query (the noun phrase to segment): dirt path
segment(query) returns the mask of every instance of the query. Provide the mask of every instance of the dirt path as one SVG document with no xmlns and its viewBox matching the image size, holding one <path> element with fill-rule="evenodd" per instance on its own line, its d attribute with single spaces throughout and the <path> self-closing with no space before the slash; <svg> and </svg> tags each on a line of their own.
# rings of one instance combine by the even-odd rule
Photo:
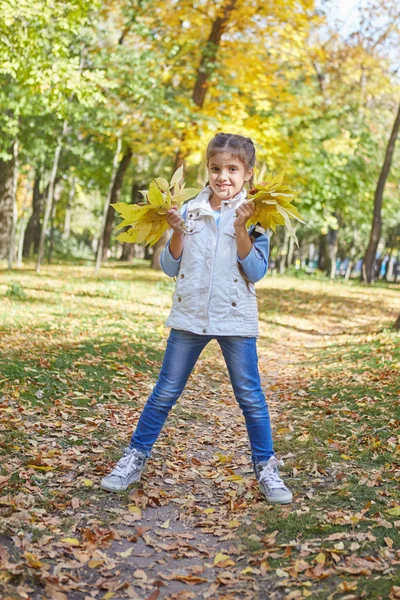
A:
<svg viewBox="0 0 400 600">
<path fill-rule="evenodd" d="M 356 492 L 342 489 L 344 480 L 357 470 L 357 463 L 341 449 L 352 427 L 337 434 L 330 448 L 325 439 L 308 442 L 308 420 L 328 416 L 325 399 L 309 392 L 312 381 L 325 376 L 319 354 L 328 348 L 335 350 L 337 362 L 342 351 L 353 351 L 358 341 L 397 311 L 397 296 L 387 293 L 383 302 L 377 296 L 364 298 L 362 290 L 335 287 L 330 296 L 316 286 L 301 285 L 295 293 L 267 282 L 270 288 L 260 293 L 261 336 L 259 342 L 259 365 L 272 423 L 277 457 L 285 461 L 282 475 L 295 496 L 291 506 L 271 508 L 261 497 L 251 466 L 249 445 L 243 417 L 233 397 L 225 366 L 216 342 L 209 345 L 201 357 L 183 395 L 169 417 L 139 485 L 122 494 L 109 494 L 99 487 L 100 478 L 109 471 L 121 447 L 127 443 L 153 381 L 151 367 L 158 367 L 158 359 L 151 362 L 149 372 L 134 372 L 132 364 L 106 357 L 119 376 L 108 397 L 99 402 L 91 395 L 89 406 L 78 402 L 85 394 L 72 386 L 52 403 L 21 404 L 15 395 L 0 404 L 8 421 L 1 429 L 10 436 L 4 447 L 11 456 L 0 479 L 0 488 L 14 477 L 16 494 L 1 497 L 6 534 L 0 538 L 0 556 L 8 600 L 122 600 L 126 598 L 149 600 L 232 599 L 289 600 L 310 597 L 313 584 L 313 600 L 338 600 L 333 591 L 338 584 L 344 593 L 353 590 L 355 582 L 340 579 L 384 569 L 390 578 L 395 558 L 391 551 L 395 538 L 387 509 L 396 510 L 383 484 L 382 495 L 351 497 Z M 88 352 L 57 374 L 56 390 L 73 373 L 75 382 L 85 380 L 85 371 L 79 372 L 80 364 L 102 363 L 106 358 Z M 370 446 L 378 443 L 374 433 L 389 426 L 379 417 L 355 432 Z M 376 463 L 366 484 L 367 492 L 394 478 L 394 469 L 385 471 Z M 347 524 L 364 517 L 371 497 L 380 509 L 362 530 Z M 349 505 L 337 503 L 326 521 L 322 517 L 332 493 L 338 498 L 343 491 L 350 496 Z M 343 401 L 343 423 L 352 422 L 360 415 Z M 305 537 L 297 526 L 282 533 L 284 522 L 304 522 L 309 529 Z M 372 551 L 377 526 L 384 528 L 381 545 Z M 389 348 L 376 350 L 379 361 L 390 356 Z M 333 464 L 330 457 L 337 446 L 339 456 Z M 347 594 L 347 600 L 367 597 Z M 388 447 L 396 443 L 387 434 Z M 394 378 L 385 370 L 388 383 Z"/>
<path fill-rule="evenodd" d="M 257 536 L 261 527 L 255 521 L 258 511 L 266 505 L 260 494 L 251 468 L 249 446 L 243 418 L 232 394 L 225 367 L 217 345 L 211 344 L 200 359 L 179 404 L 171 414 L 157 444 L 140 486 L 129 493 L 130 501 L 141 510 L 141 519 L 132 523 L 139 515 L 122 510 L 114 496 L 105 495 L 104 504 L 108 522 L 118 526 L 118 538 L 106 550 L 96 552 L 94 560 L 103 561 L 102 580 L 95 576 L 92 581 L 97 589 L 101 584 L 116 594 L 112 598 L 190 599 L 215 597 L 222 598 L 283 598 L 282 592 L 274 590 L 276 577 L 263 577 L 260 571 L 251 567 L 251 558 L 240 547 L 238 529 L 243 525 Z M 274 344 L 261 338 L 259 348 L 260 369 L 274 430 L 287 426 L 282 403 L 278 401 L 277 392 L 293 374 L 299 362 L 308 355 L 317 342 L 312 334 L 281 329 Z M 293 505 L 281 509 L 288 513 L 304 500 L 303 491 L 296 489 L 296 483 L 291 476 L 290 459 L 294 457 L 293 451 L 278 455 L 288 464 L 282 473 L 295 495 Z M 118 592 L 115 588 L 117 568 L 119 585 L 124 579 L 131 584 Z M 272 546 L 277 533 L 262 531 L 271 535 Z M 275 435 L 277 455 L 279 449 L 279 435 Z"/>
</svg>

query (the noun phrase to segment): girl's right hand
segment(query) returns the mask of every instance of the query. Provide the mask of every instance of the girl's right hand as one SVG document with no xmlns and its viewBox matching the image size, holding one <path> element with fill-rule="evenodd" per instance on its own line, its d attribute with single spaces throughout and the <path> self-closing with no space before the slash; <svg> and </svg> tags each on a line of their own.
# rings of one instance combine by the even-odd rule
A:
<svg viewBox="0 0 400 600">
<path fill-rule="evenodd" d="M 171 229 L 178 233 L 183 233 L 182 225 L 184 221 L 179 211 L 177 206 L 172 206 L 172 208 L 168 210 L 166 215 L 166 219 Z"/>
</svg>

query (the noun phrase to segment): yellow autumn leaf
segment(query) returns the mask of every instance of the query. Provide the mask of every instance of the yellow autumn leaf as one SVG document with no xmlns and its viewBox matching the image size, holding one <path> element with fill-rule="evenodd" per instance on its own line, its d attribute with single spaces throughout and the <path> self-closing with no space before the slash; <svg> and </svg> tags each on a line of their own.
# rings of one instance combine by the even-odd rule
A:
<svg viewBox="0 0 400 600">
<path fill-rule="evenodd" d="M 263 166 L 262 171 L 255 176 L 255 185 L 249 192 L 247 201 L 255 203 L 255 211 L 248 224 L 253 224 L 260 223 L 264 229 L 271 229 L 276 232 L 276 225 L 284 225 L 290 235 L 298 246 L 298 242 L 290 218 L 293 218 L 302 223 L 305 223 L 298 210 L 290 203 L 297 198 L 298 193 L 288 186 L 283 184 L 285 172 L 283 171 L 274 177 L 270 174 L 267 178 L 263 178 L 265 169 Z"/>
<path fill-rule="evenodd" d="M 240 526 L 241 523 L 239 521 L 235 520 L 231 520 L 230 522 L 229 520 L 228 527 L 231 528 L 235 528 L 239 526 Z"/>
<path fill-rule="evenodd" d="M 83 484 L 84 482 L 85 487 L 92 487 L 94 484 L 92 480 L 88 479 L 83 479 Z"/>
<path fill-rule="evenodd" d="M 60 541 L 63 543 L 65 543 L 72 546 L 79 546 L 81 542 L 76 538 L 62 538 Z"/>
<path fill-rule="evenodd" d="M 53 470 L 53 467 L 48 466 L 38 465 L 28 464 L 27 467 L 35 469 L 44 471 L 48 471 Z"/>
<path fill-rule="evenodd" d="M 253 572 L 253 568 L 249 566 L 240 571 L 241 574 L 246 574 L 251 573 Z"/>
<path fill-rule="evenodd" d="M 170 519 L 167 520 L 159 526 L 162 528 L 168 529 L 170 526 Z"/>
<path fill-rule="evenodd" d="M 114 597 L 115 593 L 111 591 L 107 592 L 103 597 L 103 600 L 109 600 Z"/>
<path fill-rule="evenodd" d="M 128 558 L 132 553 L 134 549 L 133 545 L 132 547 L 125 551 L 117 553 L 123 558 Z"/>
<path fill-rule="evenodd" d="M 227 560 L 231 560 L 229 555 L 228 555 L 221 553 L 217 553 L 214 559 L 213 564 L 216 565 Z"/>
<path fill-rule="evenodd" d="M 130 514 L 136 517 L 137 520 L 140 520 L 142 517 L 142 513 L 140 508 L 134 505 L 129 505 L 128 508 Z"/>
<path fill-rule="evenodd" d="M 169 183 L 168 182 L 165 178 L 159 177 L 154 180 L 158 186 L 160 190 L 164 192 L 168 191 L 169 187 Z"/>
<path fill-rule="evenodd" d="M 400 506 L 397 506 L 387 510 L 386 512 L 391 515 L 394 516 L 400 516 Z"/>
<path fill-rule="evenodd" d="M 183 175 L 183 165 L 174 174 L 170 183 L 162 177 L 157 177 L 151 182 L 148 190 L 140 190 L 144 197 L 144 202 L 137 204 L 129 204 L 122 202 L 110 204 L 123 219 L 116 229 L 131 226 L 129 230 L 119 234 L 116 239 L 121 242 L 154 245 L 169 228 L 166 218 L 167 211 L 174 205 L 179 208 L 185 201 L 197 195 L 200 190 L 193 188 L 184 188 L 184 182 L 180 183 Z"/>
<path fill-rule="evenodd" d="M 87 564 L 88 567 L 91 568 L 95 568 L 104 564 L 104 559 L 91 559 Z"/>
<path fill-rule="evenodd" d="M 171 179 L 170 186 L 173 187 L 183 178 L 183 163 L 174 173 Z"/>
<path fill-rule="evenodd" d="M 41 562 L 37 556 L 32 553 L 28 552 L 25 552 L 24 555 L 25 558 L 29 567 L 34 568 L 39 568 L 43 566 L 43 562 Z"/>
<path fill-rule="evenodd" d="M 243 480 L 242 476 L 238 475 L 231 475 L 226 477 L 225 476 L 225 481 L 241 481 Z"/>
<path fill-rule="evenodd" d="M 320 553 L 315 557 L 315 561 L 320 564 L 325 564 L 326 556 L 324 553 Z"/>
<path fill-rule="evenodd" d="M 275 572 L 278 577 L 287 577 L 288 575 L 288 573 L 280 568 L 277 568 Z"/>
<path fill-rule="evenodd" d="M 152 206 L 161 207 L 165 205 L 164 198 L 161 190 L 157 184 L 155 180 L 153 180 L 150 185 L 148 193 L 148 201 Z"/>
<path fill-rule="evenodd" d="M 206 514 L 211 514 L 215 512 L 215 509 L 213 508 L 207 508 L 202 511 Z"/>
</svg>

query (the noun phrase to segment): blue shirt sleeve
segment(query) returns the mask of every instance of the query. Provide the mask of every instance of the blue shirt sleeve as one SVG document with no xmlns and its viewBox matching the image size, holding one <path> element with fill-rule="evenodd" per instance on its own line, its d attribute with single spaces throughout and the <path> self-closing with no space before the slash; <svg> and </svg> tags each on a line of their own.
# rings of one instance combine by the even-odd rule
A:
<svg viewBox="0 0 400 600">
<path fill-rule="evenodd" d="M 263 233 L 254 240 L 252 248 L 247 256 L 243 259 L 238 258 L 238 262 L 242 265 L 243 271 L 250 282 L 255 283 L 263 278 L 267 271 L 268 267 L 269 247 L 270 243 L 268 234 Z"/>
<path fill-rule="evenodd" d="M 178 259 L 174 259 L 170 251 L 170 242 L 173 232 L 171 232 L 170 238 L 160 256 L 160 262 L 161 268 L 165 274 L 171 277 L 177 277 L 180 267 L 181 257 Z M 180 212 L 183 218 L 186 219 L 187 207 L 186 203 L 181 207 Z"/>
</svg>

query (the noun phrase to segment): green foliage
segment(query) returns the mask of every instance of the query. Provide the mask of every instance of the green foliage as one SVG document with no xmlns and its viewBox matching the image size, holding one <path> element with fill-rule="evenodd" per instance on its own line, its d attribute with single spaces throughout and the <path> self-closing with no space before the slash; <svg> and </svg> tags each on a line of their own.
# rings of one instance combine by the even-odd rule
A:
<svg viewBox="0 0 400 600">
<path fill-rule="evenodd" d="M 5 292 L 6 297 L 12 298 L 20 300 L 25 300 L 27 297 L 23 287 L 20 282 L 12 281 L 8 286 L 6 293 Z"/>
<path fill-rule="evenodd" d="M 53 4 L 44 0 L 0 1 L 0 104 L 5 108 L 0 115 L 0 157 L 7 161 L 16 136 L 19 142 L 19 213 L 31 181 L 41 172 L 43 192 L 50 176 L 57 139 L 66 124 L 57 176 L 58 198 L 53 225 L 61 235 L 72 179 L 77 192 L 73 200 L 73 232 L 79 236 L 83 228 L 90 228 L 92 237 L 98 236 L 104 202 L 109 190 L 116 139 L 122 135 L 123 147 L 131 146 L 133 155 L 121 192 L 120 202 L 138 202 L 131 185 L 144 189 L 154 177 L 169 180 L 177 153 L 185 157 L 187 185 L 194 188 L 204 183 L 204 147 L 217 130 L 233 131 L 251 136 L 256 143 L 258 159 L 275 172 L 286 169 L 289 185 L 300 191 L 302 214 L 306 222 L 295 230 L 301 247 L 331 230 L 339 230 L 339 256 L 361 256 L 369 234 L 373 197 L 382 163 L 399 88 L 391 66 L 391 46 L 398 32 L 391 25 L 393 2 L 370 4 L 363 7 L 363 21 L 357 36 L 347 38 L 308 0 L 294 4 L 275 0 L 266 7 L 254 2 L 236 4 L 228 16 L 219 43 L 209 40 L 212 29 L 229 3 L 202 2 L 201 7 L 188 0 L 177 3 L 173 11 L 163 2 L 119 0 L 108 5 L 87 0 L 72 0 Z M 393 250 L 393 234 L 399 222 L 398 199 L 399 155 L 396 151 L 384 198 L 383 237 Z M 207 77 L 204 103 L 200 106 L 194 102 L 194 90 L 201 70 Z"/>
</svg>

